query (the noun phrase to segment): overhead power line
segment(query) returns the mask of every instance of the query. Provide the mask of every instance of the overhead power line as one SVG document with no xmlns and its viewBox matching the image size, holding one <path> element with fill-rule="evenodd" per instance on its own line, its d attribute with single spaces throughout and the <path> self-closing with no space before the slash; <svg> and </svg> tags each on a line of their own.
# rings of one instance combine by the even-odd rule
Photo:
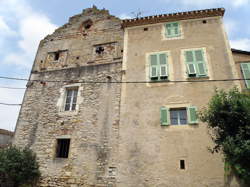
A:
<svg viewBox="0 0 250 187">
<path fill-rule="evenodd" d="M 93 84 L 98 83 L 120 83 L 118 84 L 127 83 L 125 84 L 134 83 L 132 84 L 141 83 L 178 83 L 195 82 L 220 82 L 235 81 L 250 80 L 250 79 L 206 79 L 188 80 L 180 80 L 168 81 L 170 80 L 163 81 L 157 82 L 159 81 L 109 81 L 95 81 L 77 80 L 78 79 L 70 80 L 43 80 L 39 79 L 29 80 L 30 79 L 12 77 L 0 76 L 0 79 L 17 80 L 23 81 L 38 82 L 44 83 L 51 82 L 63 82 L 72 83 L 70 82 L 79 83 Z M 26 89 L 24 88 L 16 88 L 18 89 Z M 15 88 L 11 88 L 14 89 L 16 89 Z"/>
<path fill-rule="evenodd" d="M 12 87 L 0 86 L 0 88 L 7 89 L 22 89 L 22 90 L 27 88 L 16 87 Z"/>
<path fill-rule="evenodd" d="M 4 103 L 0 103 L 0 105 L 13 106 L 21 106 L 21 104 L 16 104 Z"/>
</svg>

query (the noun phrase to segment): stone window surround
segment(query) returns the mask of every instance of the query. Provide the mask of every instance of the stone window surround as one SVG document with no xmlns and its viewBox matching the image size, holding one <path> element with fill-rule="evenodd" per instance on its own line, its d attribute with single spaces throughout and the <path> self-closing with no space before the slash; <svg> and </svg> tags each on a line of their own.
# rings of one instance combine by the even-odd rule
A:
<svg viewBox="0 0 250 187">
<path fill-rule="evenodd" d="M 83 90 L 83 86 L 82 88 L 81 83 L 73 83 L 75 84 L 71 84 L 63 86 L 60 90 L 60 96 L 58 100 L 57 105 L 59 115 L 77 115 L 79 111 L 79 107 L 83 100 L 83 96 L 82 98 L 81 94 Z M 66 97 L 67 89 L 72 88 L 76 88 L 74 87 L 78 87 L 77 100 L 76 105 L 76 109 L 71 111 L 66 111 L 64 110 L 66 99 Z"/>
<path fill-rule="evenodd" d="M 147 86 L 149 86 L 152 84 L 148 82 L 150 82 L 155 82 L 150 79 L 150 55 L 162 53 L 166 53 L 167 55 L 167 61 L 168 71 L 167 69 L 168 73 L 168 77 L 167 81 L 171 80 L 173 76 L 173 68 L 172 59 L 170 51 L 156 51 L 158 52 L 154 52 L 146 53 L 146 58 L 145 62 L 146 60 L 145 69 L 146 80 L 148 83 L 147 82 Z M 159 83 L 164 82 L 166 82 L 166 80 L 161 80 L 163 81 L 158 81 Z M 152 83 L 154 84 L 156 83 Z"/>
<path fill-rule="evenodd" d="M 206 47 L 197 47 L 195 48 L 182 49 L 181 52 L 181 67 L 184 67 L 183 71 L 184 73 L 185 79 L 205 79 L 203 78 L 207 79 L 211 79 L 212 75 L 211 74 L 211 70 L 210 72 L 211 68 L 210 62 L 209 60 L 207 51 Z M 187 72 L 188 72 L 185 60 L 185 53 L 186 51 L 190 51 L 193 50 L 203 50 L 204 52 L 204 57 L 205 63 L 207 70 L 207 76 L 203 77 L 189 77 Z"/>
<path fill-rule="evenodd" d="M 179 109 L 179 108 L 181 109 L 186 108 L 186 109 L 193 106 L 192 104 L 188 102 L 183 102 L 185 103 L 177 103 L 169 104 L 161 105 L 169 109 Z M 167 125 L 168 128 L 166 129 L 171 130 L 186 129 L 191 129 L 189 128 L 197 127 L 197 126 L 200 122 L 199 120 L 197 124 L 196 122 L 196 125 L 189 125 L 188 123 L 185 125 L 171 125 L 173 124 Z M 188 109 L 187 112 L 187 121 L 189 118 Z M 170 114 L 169 112 L 168 119 L 170 122 Z M 198 109 L 199 107 L 196 106 Z"/>
<path fill-rule="evenodd" d="M 166 24 L 168 23 L 172 23 L 172 20 L 171 22 L 167 22 L 163 23 L 161 27 L 162 27 L 161 30 L 161 34 L 162 40 L 173 40 L 180 39 L 184 39 L 184 33 L 182 25 L 182 21 L 178 21 L 179 25 L 180 36 L 174 37 L 166 37 L 165 33 L 166 31 Z"/>
</svg>

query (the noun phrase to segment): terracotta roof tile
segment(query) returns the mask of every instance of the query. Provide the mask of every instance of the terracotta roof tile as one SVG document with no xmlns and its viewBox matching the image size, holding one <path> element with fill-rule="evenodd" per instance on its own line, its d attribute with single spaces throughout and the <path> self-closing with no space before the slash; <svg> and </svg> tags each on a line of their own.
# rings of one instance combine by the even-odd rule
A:
<svg viewBox="0 0 250 187">
<path fill-rule="evenodd" d="M 208 17 L 223 16 L 225 12 L 225 9 L 223 8 L 216 8 L 212 9 L 198 10 L 193 11 L 181 12 L 166 14 L 157 15 L 144 17 L 139 18 L 129 19 L 122 20 L 122 26 L 125 27 L 129 27 L 142 25 L 159 23 L 164 22 L 174 21 L 191 19 L 204 18 Z"/>
</svg>

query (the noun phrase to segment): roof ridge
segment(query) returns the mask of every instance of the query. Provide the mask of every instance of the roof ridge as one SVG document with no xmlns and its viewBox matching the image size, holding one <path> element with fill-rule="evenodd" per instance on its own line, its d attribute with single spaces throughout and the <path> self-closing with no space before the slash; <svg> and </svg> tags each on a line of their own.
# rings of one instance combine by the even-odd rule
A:
<svg viewBox="0 0 250 187">
<path fill-rule="evenodd" d="M 181 12 L 172 13 L 155 15 L 147 16 L 139 18 L 135 18 L 122 20 L 122 23 L 124 27 L 134 26 L 139 25 L 143 25 L 143 23 L 144 21 L 146 25 L 147 24 L 149 23 L 146 21 L 150 21 L 155 23 L 173 19 L 179 20 L 188 19 L 193 19 L 203 17 L 219 16 L 223 16 L 225 11 L 225 9 L 223 8 L 212 8 L 210 9 L 206 9 L 196 10 Z"/>
</svg>

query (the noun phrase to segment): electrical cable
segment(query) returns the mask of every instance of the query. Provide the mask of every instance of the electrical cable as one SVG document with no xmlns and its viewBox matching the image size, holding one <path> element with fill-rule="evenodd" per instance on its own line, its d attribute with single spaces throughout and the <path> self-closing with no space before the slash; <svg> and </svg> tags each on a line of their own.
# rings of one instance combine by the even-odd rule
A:
<svg viewBox="0 0 250 187">
<path fill-rule="evenodd" d="M 4 103 L 0 103 L 0 105 L 13 106 L 21 106 L 23 104 L 16 104 Z"/>
<path fill-rule="evenodd" d="M 250 80 L 250 79 L 213 79 L 207 79 L 189 80 L 183 80 L 169 81 L 169 80 L 158 82 L 160 81 L 92 81 L 76 80 L 43 80 L 37 79 L 31 80 L 23 78 L 9 77 L 0 76 L 0 79 L 18 80 L 24 81 L 37 82 L 45 83 L 48 82 L 56 82 L 79 83 L 93 84 L 98 83 L 120 83 L 118 84 L 127 83 L 125 84 L 134 83 L 132 84 L 141 83 L 178 83 L 186 83 L 191 82 L 189 83 L 196 82 L 222 82 L 233 81 Z"/>
</svg>

